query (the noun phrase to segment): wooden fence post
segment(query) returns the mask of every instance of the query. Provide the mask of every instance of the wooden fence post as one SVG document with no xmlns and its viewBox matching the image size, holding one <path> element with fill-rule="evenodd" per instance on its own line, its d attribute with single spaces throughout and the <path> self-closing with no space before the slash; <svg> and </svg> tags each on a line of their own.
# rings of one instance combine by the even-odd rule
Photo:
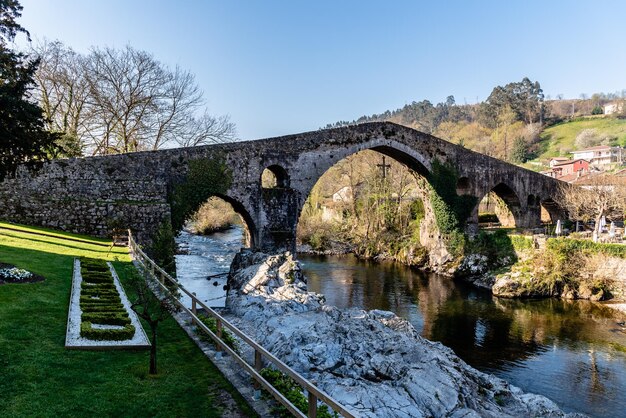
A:
<svg viewBox="0 0 626 418">
<path fill-rule="evenodd" d="M 317 414 L 317 398 L 313 393 L 309 391 L 308 396 L 308 417 L 311 418 L 316 418 Z"/>
<path fill-rule="evenodd" d="M 255 354 L 254 369 L 258 372 L 260 372 L 262 368 L 262 355 L 260 351 L 256 349 L 255 350 Z M 256 380 L 254 383 L 254 389 L 259 390 L 261 386 Z"/>
<path fill-rule="evenodd" d="M 217 330 L 216 334 L 219 339 L 222 340 L 222 327 L 223 329 L 222 323 L 220 319 L 216 318 L 216 326 Z M 222 349 L 220 345 L 218 344 L 215 346 L 217 347 L 217 351 L 222 351 Z"/>
<path fill-rule="evenodd" d="M 192 299 L 192 312 L 195 317 L 197 314 L 197 306 L 195 296 L 196 296 L 196 292 L 193 292 L 192 295 L 193 295 L 191 299 Z M 192 323 L 197 325 L 196 319 L 194 318 L 192 318 Z"/>
</svg>

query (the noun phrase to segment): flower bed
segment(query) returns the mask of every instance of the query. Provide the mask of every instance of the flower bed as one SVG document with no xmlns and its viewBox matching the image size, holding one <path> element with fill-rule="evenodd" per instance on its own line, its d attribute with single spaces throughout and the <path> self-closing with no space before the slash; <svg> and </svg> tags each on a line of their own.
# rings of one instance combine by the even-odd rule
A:
<svg viewBox="0 0 626 418">
<path fill-rule="evenodd" d="M 101 260 L 83 258 L 74 260 L 74 270 L 72 280 L 72 288 L 68 313 L 68 320 L 65 347 L 71 349 L 86 349 L 91 350 L 114 349 L 150 349 L 150 343 L 136 314 L 131 308 L 131 304 L 126 295 L 115 270 L 112 265 Z"/>
<path fill-rule="evenodd" d="M 0 263 L 0 284 L 17 283 L 31 283 L 43 281 L 44 279 L 43 277 L 35 274 L 27 270 L 19 268 L 9 264 Z"/>
<path fill-rule="evenodd" d="M 83 258 L 81 262 L 81 271 L 82 281 L 79 301 L 81 312 L 80 336 L 92 340 L 109 340 L 118 341 L 132 339 L 135 333 L 135 329 L 117 290 L 112 275 L 106 262 L 102 260 Z"/>
</svg>

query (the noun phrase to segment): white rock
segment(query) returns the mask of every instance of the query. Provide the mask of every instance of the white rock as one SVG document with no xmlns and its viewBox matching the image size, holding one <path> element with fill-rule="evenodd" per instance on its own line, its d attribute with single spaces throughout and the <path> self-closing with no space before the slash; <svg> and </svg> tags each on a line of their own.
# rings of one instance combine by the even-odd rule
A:
<svg viewBox="0 0 626 418">
<path fill-rule="evenodd" d="M 442 344 L 429 341 L 421 337 L 410 323 L 390 312 L 375 310 L 369 312 L 355 308 L 342 310 L 324 304 L 323 296 L 303 290 L 304 279 L 297 263 L 288 253 L 270 257 L 248 252 L 238 254 L 233 262 L 227 306 L 231 309 L 230 320 L 297 371 L 314 382 L 338 401 L 362 416 L 371 417 L 552 417 L 577 416 L 563 413 L 555 404 L 543 396 L 528 394 L 500 379 L 473 369 Z M 266 278 L 276 279 L 275 283 Z"/>
</svg>

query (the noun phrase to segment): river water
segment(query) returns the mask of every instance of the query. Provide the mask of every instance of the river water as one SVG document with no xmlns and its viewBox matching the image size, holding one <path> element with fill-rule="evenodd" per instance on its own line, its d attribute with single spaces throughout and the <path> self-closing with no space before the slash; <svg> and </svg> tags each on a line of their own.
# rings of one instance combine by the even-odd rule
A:
<svg viewBox="0 0 626 418">
<path fill-rule="evenodd" d="M 310 291 L 324 293 L 328 304 L 340 307 L 356 307 L 389 310 L 409 320 L 424 337 L 450 347 L 465 361 L 479 370 L 496 375 L 527 391 L 547 396 L 568 412 L 581 412 L 597 417 L 626 417 L 626 324 L 608 308 L 586 301 L 541 300 L 535 301 L 510 300 L 492 297 L 490 293 L 444 277 L 413 270 L 398 264 L 361 261 L 352 256 L 321 256 L 299 255 Z M 185 286 L 184 268 L 192 268 L 198 277 L 228 270 L 229 262 L 241 245 L 241 230 L 235 229 L 207 237 L 185 235 L 178 240 L 189 245 L 191 256 L 177 256 L 178 274 Z M 200 295 L 214 291 L 215 286 L 208 280 L 193 279 L 194 289 Z"/>
</svg>

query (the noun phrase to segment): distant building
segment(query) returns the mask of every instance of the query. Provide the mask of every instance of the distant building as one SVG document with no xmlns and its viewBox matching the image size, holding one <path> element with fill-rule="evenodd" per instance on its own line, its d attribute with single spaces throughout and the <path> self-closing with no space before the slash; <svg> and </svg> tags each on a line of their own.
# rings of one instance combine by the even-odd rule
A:
<svg viewBox="0 0 626 418">
<path fill-rule="evenodd" d="M 559 178 L 563 176 L 573 174 L 579 172 L 589 172 L 589 161 L 582 159 L 576 159 L 574 160 L 569 160 L 553 165 L 552 169 L 556 174 L 555 178 Z"/>
<path fill-rule="evenodd" d="M 560 163 L 562 163 L 571 160 L 567 157 L 554 157 L 550 159 L 549 164 L 550 168 L 551 168 Z"/>
<path fill-rule="evenodd" d="M 616 102 L 610 103 L 605 105 L 603 109 L 605 115 L 617 114 L 622 112 L 624 108 L 624 103 L 623 101 L 621 102 Z"/>
<path fill-rule="evenodd" d="M 334 193 L 333 192 L 332 198 L 333 202 L 350 202 L 353 200 L 353 196 L 352 189 L 350 186 L 345 186 Z"/>
<path fill-rule="evenodd" d="M 618 147 L 613 147 L 606 145 L 602 145 L 584 149 L 582 150 L 572 152 L 574 159 L 583 159 L 588 161 L 592 166 L 605 167 L 615 163 L 622 164 L 626 155 L 624 148 Z"/>
<path fill-rule="evenodd" d="M 550 170 L 542 171 L 541 174 L 561 180 L 569 182 L 577 179 L 589 173 L 590 167 L 589 162 L 583 159 L 570 160 L 566 159 L 563 161 L 559 157 L 560 162 L 555 162 L 556 158 L 553 158 L 550 162 L 552 168 Z"/>
</svg>

